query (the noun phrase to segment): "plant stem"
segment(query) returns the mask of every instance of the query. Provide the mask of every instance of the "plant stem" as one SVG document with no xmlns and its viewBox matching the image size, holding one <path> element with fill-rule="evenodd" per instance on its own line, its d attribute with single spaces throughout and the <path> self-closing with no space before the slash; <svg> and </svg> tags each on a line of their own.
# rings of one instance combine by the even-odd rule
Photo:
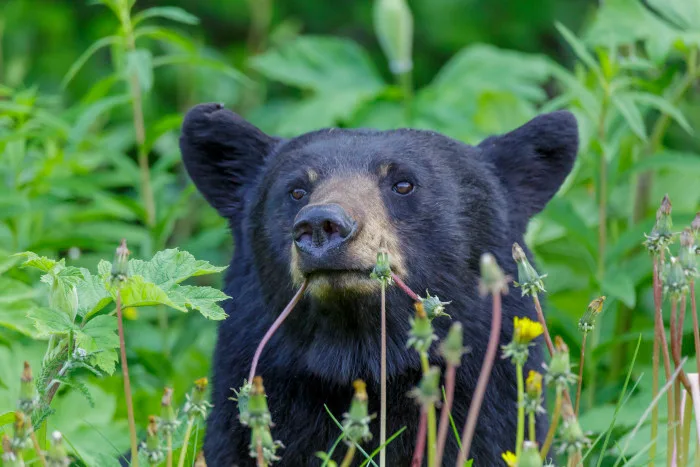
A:
<svg viewBox="0 0 700 467">
<path fill-rule="evenodd" d="M 540 323 L 543 327 L 544 333 L 544 337 L 550 356 L 553 356 L 554 352 L 554 348 L 552 340 L 548 330 L 547 324 L 543 313 L 539 299 L 537 294 L 533 294 L 533 299 L 537 313 L 538 319 Z"/>
<path fill-rule="evenodd" d="M 467 417 L 461 438 L 463 444 L 460 450 L 456 466 L 463 467 L 468 457 L 477 422 L 478 417 L 495 359 L 498 347 L 501 328 L 501 296 L 499 292 L 492 295 L 492 324 L 489 339 L 485 356 L 474 393 L 470 405 Z"/>
<path fill-rule="evenodd" d="M 142 97 L 138 76 L 135 71 L 129 75 L 129 85 L 131 96 L 133 120 L 135 133 L 138 156 L 138 161 L 141 179 L 141 194 L 146 214 L 146 226 L 150 229 L 154 228 L 156 221 L 155 200 L 151 184 L 150 169 L 148 159 L 148 155 L 145 145 L 145 128 Z M 130 9 L 127 2 L 123 2 L 124 6 L 120 10 L 120 18 L 126 42 L 126 47 L 128 51 L 132 52 L 136 51 L 135 37 L 130 15 Z"/>
<path fill-rule="evenodd" d="M 695 284 L 693 278 L 690 281 L 691 313 L 693 320 L 693 327 L 695 350 L 696 356 L 697 372 L 700 378 L 700 329 L 698 323 L 697 311 L 695 293 Z M 698 457 L 700 457 L 700 453 L 698 453 Z"/>
<path fill-rule="evenodd" d="M 251 368 L 248 379 L 249 384 L 251 382 L 256 374 L 257 366 L 263 349 L 272 336 L 277 330 L 292 311 L 301 298 L 308 284 L 308 279 L 305 279 L 301 286 L 288 304 L 279 316 L 270 327 L 263 337 L 256 350 L 252 362 Z"/>
<path fill-rule="evenodd" d="M 411 465 L 413 467 L 421 467 L 423 462 L 423 458 L 425 447 L 426 436 L 427 420 L 427 414 L 425 410 L 421 410 L 420 419 L 418 427 L 417 436 L 414 450 L 414 454 Z"/>
<path fill-rule="evenodd" d="M 173 452 L 172 437 L 172 433 L 168 432 L 167 437 L 167 458 L 166 463 L 167 467 L 172 467 L 173 463 Z"/>
<path fill-rule="evenodd" d="M 524 393 L 523 366 L 520 362 L 516 362 L 517 389 L 518 393 L 517 400 L 518 405 L 517 410 L 517 420 L 516 443 L 516 457 L 521 455 L 524 438 L 525 413 L 524 408 Z"/>
<path fill-rule="evenodd" d="M 436 417 L 434 404 L 432 402 L 425 405 L 424 410 L 427 415 L 427 442 L 428 466 L 433 466 L 434 464 L 436 445 Z M 423 374 L 426 374 L 429 370 L 429 361 L 427 352 L 421 352 L 420 357 L 422 366 Z"/>
<path fill-rule="evenodd" d="M 403 100 L 405 113 L 406 123 L 409 124 L 411 123 L 413 114 L 412 109 L 413 93 L 412 74 L 410 70 L 396 75 L 403 94 Z"/>
<path fill-rule="evenodd" d="M 579 373 L 577 385 L 577 389 L 575 407 L 575 415 L 578 419 L 579 414 L 581 394 L 583 377 L 583 373 L 585 360 L 585 351 L 587 335 L 588 333 L 584 331 L 582 339 L 580 359 L 579 369 Z"/>
<path fill-rule="evenodd" d="M 691 393 L 689 392 L 685 392 L 682 430 L 683 432 L 682 438 L 683 444 L 681 449 L 682 453 L 682 458 L 684 461 L 688 459 L 690 441 L 691 435 L 690 437 L 691 422 L 693 415 L 693 409 Z M 683 467 L 686 463 L 679 463 Z"/>
<path fill-rule="evenodd" d="M 454 397 L 455 382 L 456 376 L 456 366 L 450 363 L 447 363 L 445 374 L 445 400 L 441 412 L 437 438 L 437 444 L 435 462 L 434 466 L 441 466 L 447 437 L 449 428 L 449 423 L 450 413 Z"/>
<path fill-rule="evenodd" d="M 557 386 L 556 393 L 556 397 L 554 410 L 551 421 L 550 426 L 543 445 L 540 452 L 541 459 L 546 462 L 547 455 L 551 446 L 553 442 L 555 433 L 561 416 L 562 400 L 562 393 L 561 389 Z"/>
<path fill-rule="evenodd" d="M 189 441 L 194 423 L 195 417 L 189 417 L 188 420 L 184 437 L 178 461 L 178 467 L 184 467 L 185 459 L 187 454 Z"/>
<path fill-rule="evenodd" d="M 258 436 L 256 445 L 257 459 L 256 457 L 257 463 L 257 467 L 267 467 L 267 464 L 264 457 L 263 449 L 262 444 L 262 440 L 260 436 Z"/>
<path fill-rule="evenodd" d="M 138 449 L 136 429 L 131 388 L 128 368 L 124 330 L 123 323 L 123 316 L 121 302 L 121 294 L 119 289 L 117 289 L 116 296 L 116 311 L 118 322 L 118 332 L 120 344 L 120 351 L 122 372 L 124 381 L 124 390 L 128 419 L 130 436 L 131 452 L 131 466 L 138 467 Z"/>
<path fill-rule="evenodd" d="M 41 465 L 45 467 L 47 466 L 47 462 L 45 457 L 42 451 L 31 421 L 31 417 L 27 416 L 30 432 L 30 437 L 32 441 L 34 448 Z"/>
<path fill-rule="evenodd" d="M 350 444 L 342 461 L 340 465 L 340 467 L 350 467 L 352 461 L 354 457 L 356 450 L 356 448 L 354 444 Z"/>
<path fill-rule="evenodd" d="M 654 467 L 655 463 L 656 451 L 657 444 L 656 440 L 658 435 L 658 423 L 659 419 L 658 404 L 653 406 L 651 417 L 651 437 L 652 443 L 649 452 L 649 467 Z M 655 333 L 653 347 L 653 352 L 652 399 L 655 399 L 659 392 L 659 343 L 656 331 Z"/>
<path fill-rule="evenodd" d="M 529 440 L 534 443 L 536 442 L 536 419 L 535 414 L 536 413 L 532 412 L 528 414 L 529 420 Z"/>
<path fill-rule="evenodd" d="M 380 445 L 382 448 L 380 451 L 380 467 L 386 467 L 386 447 L 385 449 L 386 437 L 387 409 L 387 377 L 386 370 L 387 352 L 386 341 L 387 337 L 386 324 L 386 281 L 381 281 L 381 360 L 380 364 L 381 368 L 380 385 Z"/>
<path fill-rule="evenodd" d="M 681 437 L 682 426 L 680 425 L 681 415 L 681 388 L 679 378 L 676 378 L 674 385 L 674 408 L 673 406 L 675 423 L 674 428 L 674 435 L 675 439 L 673 449 L 674 461 L 679 465 L 683 465 L 680 452 L 682 445 Z M 671 350 L 676 368 L 678 368 L 678 362 L 676 362 L 676 345 L 678 332 L 676 315 L 677 307 L 677 300 L 672 298 L 670 322 Z"/>
<path fill-rule="evenodd" d="M 396 285 L 400 288 L 415 302 L 420 301 L 420 297 L 414 292 L 401 280 L 399 276 L 392 272 L 391 276 Z"/>
</svg>

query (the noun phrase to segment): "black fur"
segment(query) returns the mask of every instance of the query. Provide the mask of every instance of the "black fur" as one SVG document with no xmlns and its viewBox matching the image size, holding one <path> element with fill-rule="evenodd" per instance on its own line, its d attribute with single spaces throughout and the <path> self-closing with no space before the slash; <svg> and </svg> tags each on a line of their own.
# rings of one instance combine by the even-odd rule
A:
<svg viewBox="0 0 700 467">
<path fill-rule="evenodd" d="M 508 274 L 517 274 L 510 254 L 513 241 L 522 243 L 526 222 L 550 200 L 572 167 L 578 147 L 576 121 L 567 111 L 544 115 L 503 136 L 490 138 L 474 148 L 433 132 L 403 129 L 391 131 L 325 129 L 287 140 L 271 138 L 231 112 L 211 103 L 194 107 L 184 120 L 181 147 L 187 170 L 203 195 L 231 224 L 236 250 L 227 274 L 225 290 L 232 298 L 225 306 L 229 317 L 220 325 L 213 365 L 213 405 L 204 445 L 208 466 L 255 465 L 248 455 L 249 430 L 239 424 L 232 389 L 240 387 L 249 370 L 252 356 L 261 337 L 295 292 L 289 272 L 292 221 L 301 206 L 288 197 L 289 190 L 303 183 L 304 170 L 312 167 L 322 178 L 355 172 L 372 174 L 381 163 L 394 163 L 386 183 L 380 187 L 387 211 L 401 240 L 401 249 L 408 265 L 407 284 L 421 295 L 428 291 L 452 302 L 447 311 L 464 324 L 465 342 L 472 350 L 459 369 L 453 414 L 458 427 L 462 427 L 485 352 L 491 318 L 491 300 L 477 294 L 479 255 L 491 251 Z M 264 350 L 258 371 L 263 376 L 274 424 L 273 436 L 284 443 L 282 466 L 320 465 L 314 452 L 328 450 L 340 432 L 323 408 L 325 403 L 338 418 L 347 410 L 352 394 L 351 382 L 358 377 L 367 381 L 371 412 L 379 412 L 379 296 L 340 296 L 326 303 L 306 296 Z M 388 289 L 388 429 L 390 434 L 404 426 L 408 429 L 387 448 L 388 463 L 393 466 L 409 466 L 417 431 L 418 407 L 405 394 L 420 381 L 420 365 L 415 351 L 405 348 L 413 303 L 394 286 Z M 502 451 L 514 448 L 516 417 L 515 369 L 509 361 L 498 359 L 493 369 L 471 453 L 478 465 L 498 465 Z M 536 317 L 532 303 L 513 288 L 503 301 L 504 319 L 500 343 L 510 342 L 513 316 Z M 391 184 L 408 178 L 417 188 L 411 196 L 397 197 L 391 190 Z M 540 344 L 532 348 L 527 370 L 542 367 L 543 355 Z M 457 443 L 450 435 L 444 465 L 455 464 Z M 451 322 L 447 317 L 433 321 L 440 339 L 444 336 Z M 374 438 L 366 447 L 371 451 L 378 443 L 378 420 L 373 421 Z M 542 441 L 547 424 L 544 416 L 538 420 L 538 438 Z M 435 345 L 432 360 L 440 364 Z"/>
</svg>

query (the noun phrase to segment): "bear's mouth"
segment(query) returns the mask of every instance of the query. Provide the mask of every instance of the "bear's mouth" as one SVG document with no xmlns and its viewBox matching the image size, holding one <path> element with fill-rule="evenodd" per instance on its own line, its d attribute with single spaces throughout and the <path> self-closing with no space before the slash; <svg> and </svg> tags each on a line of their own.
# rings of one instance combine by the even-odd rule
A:
<svg viewBox="0 0 700 467">
<path fill-rule="evenodd" d="M 339 293 L 346 294 L 350 293 L 363 294 L 367 294 L 372 293 L 378 290 L 379 282 L 369 276 L 373 270 L 370 268 L 366 269 L 318 269 L 311 271 L 306 274 L 308 281 L 308 289 L 311 294 L 317 297 L 326 297 Z"/>
</svg>

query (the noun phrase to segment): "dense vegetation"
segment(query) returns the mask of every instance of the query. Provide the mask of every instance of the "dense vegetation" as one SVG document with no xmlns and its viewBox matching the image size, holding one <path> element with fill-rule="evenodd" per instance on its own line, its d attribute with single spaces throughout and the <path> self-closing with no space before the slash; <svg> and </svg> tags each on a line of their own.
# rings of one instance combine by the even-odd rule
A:
<svg viewBox="0 0 700 467">
<path fill-rule="evenodd" d="M 653 399 L 652 363 L 655 307 L 652 256 L 642 243 L 653 230 L 660 201 L 667 192 L 673 204 L 674 233 L 690 225 L 700 205 L 700 149 L 695 130 L 700 119 L 697 98 L 700 5 L 690 0 L 610 0 L 603 3 L 501 0 L 495 2 L 409 1 L 413 20 L 412 38 L 393 49 L 386 44 L 387 25 L 372 18 L 377 2 L 267 1 L 229 2 L 99 0 L 94 2 L 5 0 L 0 23 L 0 426 L 11 437 L 24 360 L 33 367 L 43 405 L 36 421 L 40 444 L 60 429 L 69 451 L 87 465 L 108 465 L 106 458 L 127 450 L 130 443 L 113 301 L 117 296 L 113 270 L 103 260 L 112 260 L 122 238 L 127 238 L 131 261 L 143 260 L 126 271 L 144 283 L 124 285 L 124 329 L 136 425 L 144 438 L 149 414 L 159 414 L 164 387 L 175 387 L 173 406 L 181 406 L 195 379 L 208 375 L 217 308 L 219 271 L 233 247 L 224 222 L 199 197 L 183 172 L 176 140 L 183 113 L 193 103 L 220 100 L 270 133 L 290 135 L 328 125 L 431 128 L 467 142 L 512 129 L 540 112 L 567 107 L 578 116 L 582 150 L 576 168 L 555 200 L 530 225 L 527 240 L 545 277 L 548 330 L 566 342 L 575 361 L 584 337 L 577 324 L 591 301 L 605 294 L 605 308 L 588 336 L 580 423 L 593 440 L 615 423 L 607 441 L 595 444 L 585 463 L 612 466 L 624 448 L 628 457 L 649 450 L 653 427 L 648 420 L 629 436 Z M 677 334 L 689 373 L 696 372 L 691 316 Z M 659 404 L 658 464 L 666 459 L 666 404 Z M 181 265 L 178 277 L 157 277 L 158 262 Z M 196 418 L 189 442 L 201 444 L 203 426 Z M 188 424 L 186 416 L 175 437 L 178 444 Z M 671 301 L 666 301 L 663 315 L 669 328 Z M 50 318 L 63 309 L 67 318 L 60 322 Z M 678 255 L 678 237 L 666 257 Z M 71 370 L 52 382 L 67 362 Z M 74 354 L 76 341 L 87 354 Z"/>
</svg>

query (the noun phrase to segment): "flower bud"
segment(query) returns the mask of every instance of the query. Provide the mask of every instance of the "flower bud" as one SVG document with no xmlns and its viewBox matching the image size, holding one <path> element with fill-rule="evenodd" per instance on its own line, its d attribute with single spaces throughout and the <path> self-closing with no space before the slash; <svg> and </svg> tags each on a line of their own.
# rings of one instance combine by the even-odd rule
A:
<svg viewBox="0 0 700 467">
<path fill-rule="evenodd" d="M 700 235 L 700 212 L 698 212 L 695 217 L 691 223 L 691 229 L 698 240 L 700 242 L 700 238 L 698 238 Z"/>
<path fill-rule="evenodd" d="M 671 243 L 673 234 L 672 231 L 672 220 L 671 216 L 672 208 L 668 195 L 665 195 L 659 208 L 656 215 L 656 223 L 650 235 L 646 235 L 646 239 L 644 243 L 651 254 L 658 254 L 660 251 Z"/>
<path fill-rule="evenodd" d="M 241 418 L 241 422 L 245 425 L 249 425 L 252 428 L 266 426 L 264 427 L 269 427 L 271 423 L 271 415 L 269 411 L 265 390 L 263 384 L 263 380 L 261 376 L 255 376 L 252 385 L 248 402 L 248 413 L 246 419 Z"/>
<path fill-rule="evenodd" d="M 456 367 L 460 365 L 462 357 L 468 350 L 463 345 L 463 328 L 461 322 L 455 322 L 451 326 L 445 339 L 441 344 L 441 352 L 447 363 Z"/>
<path fill-rule="evenodd" d="M 518 243 L 514 243 L 512 249 L 513 258 L 517 265 L 518 271 L 518 282 L 513 283 L 516 287 L 520 287 L 522 291 L 522 296 L 529 295 L 534 297 L 539 293 L 544 293 L 545 291 L 544 284 L 542 280 L 546 275 L 539 275 L 537 272 L 528 260 L 523 250 Z"/>
<path fill-rule="evenodd" d="M 565 390 L 570 383 L 574 382 L 577 378 L 571 371 L 570 356 L 568 347 L 560 336 L 555 336 L 555 346 L 548 370 L 545 376 L 545 380 L 547 384 L 554 383 L 558 390 Z"/>
<path fill-rule="evenodd" d="M 482 295 L 493 294 L 491 295 L 502 294 L 506 294 L 508 291 L 508 280 L 492 254 L 488 253 L 484 253 L 481 257 L 480 263 L 481 277 L 479 288 Z"/>
<path fill-rule="evenodd" d="M 528 396 L 538 399 L 541 398 L 543 390 L 542 385 L 543 378 L 542 374 L 533 370 L 530 370 L 526 379 L 526 391 Z"/>
<path fill-rule="evenodd" d="M 46 455 L 47 467 L 68 467 L 70 464 L 70 460 L 68 457 L 67 451 L 63 443 L 63 439 L 61 433 L 57 431 L 54 431 L 51 436 L 51 445 Z"/>
<path fill-rule="evenodd" d="M 523 444 L 523 448 L 521 453 L 517 461 L 517 467 L 542 467 L 543 463 L 538 448 L 537 443 L 526 440 Z"/>
<path fill-rule="evenodd" d="M 689 278 L 693 278 L 697 276 L 697 263 L 696 240 L 690 228 L 686 228 L 681 232 L 680 239 L 680 246 L 678 260 L 685 274 Z"/>
<path fill-rule="evenodd" d="M 427 317 L 431 320 L 441 316 L 449 316 L 444 310 L 446 305 L 452 302 L 441 302 L 437 296 L 430 296 L 427 290 L 426 293 L 427 297 L 420 299 Z"/>
<path fill-rule="evenodd" d="M 677 257 L 670 257 L 670 263 L 666 263 L 663 285 L 663 290 L 665 294 L 669 294 L 673 299 L 678 299 L 688 293 L 689 287 L 686 275 L 680 262 Z"/>
<path fill-rule="evenodd" d="M 2 456 L 3 466 L 12 467 L 19 467 L 24 465 L 23 461 L 21 461 L 14 450 L 12 442 L 7 434 L 3 434 L 2 439 Z"/>
<path fill-rule="evenodd" d="M 17 406 L 18 409 L 26 414 L 31 416 L 33 412 L 38 406 L 39 401 L 38 396 L 30 365 L 25 361 L 22 375 L 20 381 L 20 393 Z"/>
<path fill-rule="evenodd" d="M 152 415 L 149 418 L 149 423 L 146 432 L 147 435 L 146 442 L 141 444 L 141 450 L 145 455 L 150 465 L 155 466 L 162 462 L 165 458 L 165 454 L 160 442 L 158 430 L 157 418 Z"/>
<path fill-rule="evenodd" d="M 590 445 L 590 441 L 585 435 L 574 413 L 570 403 L 564 399 L 562 406 L 562 423 L 559 430 L 560 444 L 559 452 L 565 452 L 569 455 L 573 455 L 580 452 L 585 448 Z"/>
<path fill-rule="evenodd" d="M 112 265 L 111 276 L 112 283 L 118 284 L 124 282 L 128 276 L 128 258 L 130 253 L 127 247 L 126 240 L 122 239 L 120 246 L 116 249 L 114 261 Z"/>
<path fill-rule="evenodd" d="M 31 443 L 30 437 L 31 431 L 31 427 L 27 422 L 25 414 L 20 411 L 15 411 L 14 430 L 14 436 L 12 440 L 12 451 L 19 452 L 30 447 Z"/>
<path fill-rule="evenodd" d="M 588 306 L 586 311 L 580 320 L 579 319 L 578 327 L 581 332 L 586 333 L 591 331 L 594 329 L 597 316 L 601 313 L 606 298 L 604 295 L 593 300 Z"/>
<path fill-rule="evenodd" d="M 173 389 L 166 387 L 161 400 L 161 416 L 159 422 L 159 427 L 161 431 L 167 435 L 174 433 L 174 432 L 180 424 L 172 404 Z"/>
<path fill-rule="evenodd" d="M 418 301 L 413 304 L 416 311 L 415 318 L 411 319 L 411 329 L 409 333 L 409 338 L 407 342 L 407 347 L 413 347 L 417 352 L 421 353 L 428 352 L 431 345 L 434 340 L 437 340 L 437 336 L 433 332 L 432 324 L 426 313 L 422 301 Z"/>
<path fill-rule="evenodd" d="M 393 74 L 401 74 L 412 71 L 413 16 L 405 0 L 375 0 L 374 13 L 374 29 L 381 47 L 388 60 L 390 68 Z"/>
<path fill-rule="evenodd" d="M 355 392 L 348 412 L 344 414 L 343 426 L 346 437 L 346 443 L 350 445 L 356 443 L 360 443 L 364 441 L 369 441 L 372 437 L 369 424 L 372 418 L 368 413 L 368 397 L 364 381 L 358 379 L 353 384 Z"/>
<path fill-rule="evenodd" d="M 206 392 L 208 385 L 208 378 L 200 378 L 194 382 L 194 386 L 191 392 L 186 395 L 186 402 L 183 408 L 183 412 L 190 418 L 197 416 L 201 416 L 204 420 L 206 418 L 208 409 L 213 406 L 205 399 Z"/>
<path fill-rule="evenodd" d="M 390 266 L 389 256 L 386 251 L 382 250 L 377 255 L 377 260 L 373 270 L 370 276 L 373 279 L 375 279 L 388 285 L 392 283 L 392 272 Z"/>
<path fill-rule="evenodd" d="M 423 375 L 418 387 L 410 391 L 409 395 L 417 400 L 420 405 L 425 406 L 429 404 L 439 402 L 440 398 L 440 392 L 439 388 L 440 378 L 440 371 L 438 367 L 432 366 Z"/>
</svg>

